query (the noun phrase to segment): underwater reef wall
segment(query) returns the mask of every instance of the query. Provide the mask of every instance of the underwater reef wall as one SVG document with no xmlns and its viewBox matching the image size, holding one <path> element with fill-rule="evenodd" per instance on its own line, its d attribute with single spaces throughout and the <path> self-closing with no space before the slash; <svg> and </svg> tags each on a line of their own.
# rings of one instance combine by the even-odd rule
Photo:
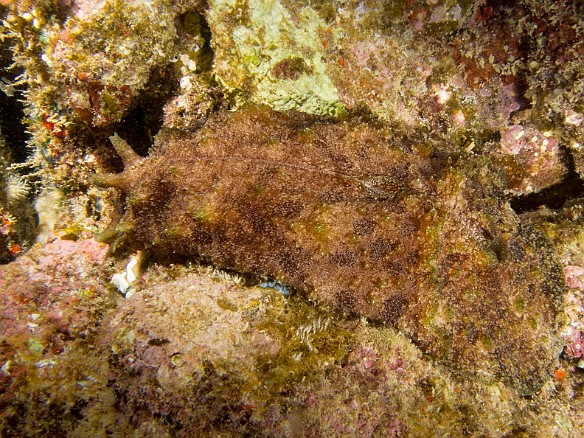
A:
<svg viewBox="0 0 584 438">
<path fill-rule="evenodd" d="M 218 436 L 515 436 L 578 436 L 584 427 L 584 251 L 582 239 L 584 108 L 584 10 L 580 1 L 398 0 L 0 0 L 1 137 L 0 146 L 0 315 L 0 436 Z"/>
</svg>

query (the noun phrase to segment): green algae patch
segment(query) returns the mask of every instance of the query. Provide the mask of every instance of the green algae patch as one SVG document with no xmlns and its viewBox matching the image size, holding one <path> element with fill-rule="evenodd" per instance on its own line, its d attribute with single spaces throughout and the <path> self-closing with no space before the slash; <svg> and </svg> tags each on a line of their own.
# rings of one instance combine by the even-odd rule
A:
<svg viewBox="0 0 584 438">
<path fill-rule="evenodd" d="M 38 354 L 42 353 L 45 348 L 45 347 L 41 342 L 41 341 L 35 338 L 30 338 L 27 343 L 29 351 L 32 353 L 34 353 Z"/>
<path fill-rule="evenodd" d="M 233 0 L 216 0 L 211 2 L 207 17 L 214 36 L 213 46 L 215 51 L 214 73 L 218 81 L 239 100 L 247 98 L 255 103 L 266 104 L 277 110 L 295 110 L 318 115 L 339 115 L 345 110 L 340 102 L 337 90 L 326 73 L 326 65 L 323 59 L 323 34 L 329 36 L 333 32 L 312 8 L 304 7 L 295 16 L 278 1 L 260 0 L 239 1 Z"/>
</svg>

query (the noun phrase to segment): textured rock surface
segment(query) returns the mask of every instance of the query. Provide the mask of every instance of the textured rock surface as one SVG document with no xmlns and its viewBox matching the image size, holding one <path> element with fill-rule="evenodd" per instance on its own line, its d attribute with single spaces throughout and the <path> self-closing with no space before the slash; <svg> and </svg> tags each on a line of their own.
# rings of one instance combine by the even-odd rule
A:
<svg viewBox="0 0 584 438">
<path fill-rule="evenodd" d="M 545 188 L 550 187 L 561 182 L 568 173 L 568 167 L 565 160 L 565 153 L 561 150 L 559 140 L 550 132 L 541 132 L 528 125 L 513 125 L 502 131 L 501 146 L 502 161 L 505 168 L 504 174 L 506 175 L 508 189 L 511 193 L 523 195 L 538 192 Z"/>
<path fill-rule="evenodd" d="M 0 262 L 17 261 L 1 268 L 0 436 L 175 436 L 179 435 L 364 436 L 520 436 L 577 436 L 584 427 L 584 256 L 581 203 L 584 169 L 584 26 L 581 0 L 403 0 L 97 0 L 0 0 L 0 123 L 6 143 L 0 152 Z M 187 245 L 177 237 L 184 229 L 164 230 L 160 212 L 141 218 L 142 228 L 124 230 L 135 238 L 104 262 L 105 248 L 89 239 L 98 222 L 117 215 L 114 191 L 101 191 L 88 184 L 88 174 L 121 171 L 124 165 L 106 139 L 116 131 L 144 156 L 155 141 L 159 147 L 145 161 L 148 168 L 170 145 L 187 147 L 208 134 L 210 150 L 223 140 L 248 161 L 210 161 L 205 176 L 230 175 L 222 180 L 201 181 L 205 188 L 194 201 L 198 231 L 215 223 L 214 231 L 239 229 L 214 241 L 239 241 L 243 246 L 221 248 L 203 240 Z M 148 264 L 118 312 L 111 275 L 135 274 L 128 262 L 144 259 L 123 251 L 152 243 L 156 235 L 158 256 L 200 248 L 223 264 L 287 279 L 306 292 L 285 300 L 265 290 L 244 289 L 189 269 L 184 257 L 165 269 Z M 244 110 L 250 102 L 339 118 L 316 121 L 298 115 L 260 116 L 252 122 Z M 349 143 L 369 152 L 372 140 L 389 143 L 392 157 L 360 163 Z M 296 200 L 323 198 L 295 216 L 295 203 L 278 203 L 274 192 Z M 167 196 L 182 221 L 190 204 L 176 192 Z M 148 193 L 180 178 L 165 175 L 134 192 Z M 553 320 L 561 311 L 554 298 L 566 281 L 563 328 Z M 215 209 L 231 201 L 224 192 L 240 171 L 241 180 L 233 183 L 238 208 Z M 304 144 L 308 153 L 292 152 L 295 168 L 281 166 L 291 144 Z M 232 135 L 219 129 L 227 110 L 242 111 L 231 123 Z M 295 183 L 309 175 L 305 193 L 283 189 L 288 178 Z M 557 268 L 547 242 L 530 227 L 539 227 L 553 244 L 564 273 Z M 394 174 L 377 178 L 369 170 L 388 162 Z M 176 171 L 180 175 L 193 156 L 185 150 Z M 351 310 L 387 324 L 358 322 Z M 260 156 L 251 144 L 251 136 L 266 144 Z M 565 343 L 558 367 L 553 369 L 559 341 Z M 151 211 L 143 199 L 134 199 L 136 208 Z M 121 226 L 132 226 L 132 205 Z M 523 213 L 519 220 L 507 206 L 508 195 L 515 210 Z M 291 269 L 308 267 L 302 279 Z M 188 352 L 184 364 L 176 352 Z M 281 164 L 258 161 L 263 156 Z M 305 261 L 313 253 L 314 266 Z"/>
<path fill-rule="evenodd" d="M 217 435 L 240 436 L 428 436 L 439 431 L 453 436 L 513 434 L 523 430 L 563 437 L 573 436 L 583 423 L 569 408 L 581 406 L 583 399 L 576 372 L 563 380 L 549 380 L 540 392 L 527 399 L 504 383 L 470 377 L 456 369 L 449 371 L 430 360 L 403 335 L 387 326 L 377 326 L 313 305 L 300 296 L 287 298 L 274 290 L 243 286 L 240 278 L 210 269 L 152 266 L 138 282 L 136 292 L 127 300 L 116 299 L 106 284 L 111 269 L 104 270 L 105 248 L 92 240 L 70 241 L 58 240 L 36 248 L 9 265 L 0 267 L 0 284 L 3 288 L 0 350 L 2 363 L 0 374 L 2 419 L 0 431 L 7 436 L 144 436 L 149 437 Z"/>
<path fill-rule="evenodd" d="M 568 291 L 565 297 L 565 311 L 566 319 L 562 334 L 566 344 L 563 354 L 574 362 L 580 369 L 584 369 L 584 204 L 581 198 L 571 202 L 559 211 L 551 211 L 547 209 L 542 209 L 536 212 L 523 215 L 526 220 L 543 230 L 554 244 L 560 261 L 562 263 Z"/>
<path fill-rule="evenodd" d="M 225 0 L 212 0 L 207 17 L 215 37 L 213 43 L 216 55 L 214 68 L 217 79 L 228 91 L 248 94 L 251 101 L 268 105 L 281 111 L 293 109 L 313 114 L 336 115 L 342 111 L 343 106 L 339 101 L 337 89 L 327 74 L 326 62 L 323 57 L 327 37 L 331 34 L 331 27 L 310 7 L 286 9 L 279 1 L 252 0 L 244 2 Z"/>
<path fill-rule="evenodd" d="M 338 318 L 331 312 L 311 305 L 301 298 L 285 298 L 272 289 L 242 288 L 224 280 L 199 274 L 186 275 L 139 291 L 123 304 L 104 326 L 102 341 L 111 351 L 109 355 L 111 388 L 123 402 L 122 414 L 132 419 L 138 431 L 145 436 L 168 433 L 179 436 L 231 434 L 261 436 L 426 436 L 442 432 L 460 436 L 471 434 L 498 435 L 527 427 L 545 434 L 569 433 L 571 426 L 560 406 L 548 398 L 549 387 L 534 399 L 547 406 L 541 414 L 533 415 L 532 404 L 520 400 L 515 391 L 500 383 L 480 383 L 474 379 L 465 379 L 427 364 L 421 353 L 403 336 L 388 327 L 376 327 L 359 320 Z M 563 429 L 553 425 L 552 416 L 564 424 Z M 152 415 L 167 421 L 153 422 Z"/>
<path fill-rule="evenodd" d="M 106 262 L 107 246 L 90 239 L 78 241 L 57 240 L 42 248 L 34 248 L 11 264 L 0 266 L 0 380 L 0 433 L 4 436 L 44 436 L 59 435 L 77 421 L 74 415 L 105 387 L 107 380 L 104 370 L 106 364 L 98 360 L 93 342 L 103 315 L 114 306 L 116 297 L 107 288 L 101 276 Z"/>
</svg>

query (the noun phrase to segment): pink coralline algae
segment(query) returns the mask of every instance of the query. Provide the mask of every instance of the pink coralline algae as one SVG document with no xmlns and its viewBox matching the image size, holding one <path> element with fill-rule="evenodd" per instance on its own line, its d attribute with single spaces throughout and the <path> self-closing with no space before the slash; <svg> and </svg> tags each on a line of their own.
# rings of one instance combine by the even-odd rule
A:
<svg viewBox="0 0 584 438">
<path fill-rule="evenodd" d="M 506 172 L 505 172 L 510 192 L 523 195 L 539 191 L 562 181 L 568 171 L 558 138 L 552 132 L 543 132 L 529 124 L 524 125 L 511 125 L 504 129 L 501 136 L 501 151 Z"/>
<path fill-rule="evenodd" d="M 584 324 L 576 324 L 576 327 L 571 327 L 567 330 L 563 336 L 566 346 L 564 350 L 565 354 L 569 357 L 574 359 L 578 359 L 584 356 Z"/>
<path fill-rule="evenodd" d="M 564 329 L 562 333 L 562 337 L 565 343 L 564 354 L 571 359 L 581 359 L 584 355 L 584 268 L 573 265 L 569 265 L 564 268 L 564 272 L 567 286 L 571 288 L 566 298 L 566 313 L 569 323 Z"/>
<path fill-rule="evenodd" d="M 91 239 L 76 242 L 63 240 L 57 240 L 48 244 L 43 250 L 33 250 L 9 265 L 0 266 L 0 287 L 3 291 L 1 298 L 2 317 L 0 323 L 0 331 L 7 340 L 13 335 L 26 340 L 31 333 L 36 333 L 39 339 L 45 334 L 51 337 L 44 324 L 48 322 L 57 332 L 68 333 L 83 331 L 86 324 L 86 315 L 76 307 L 83 298 L 83 292 L 77 289 L 77 285 L 84 289 L 88 289 L 87 293 L 91 294 L 104 287 L 97 281 L 86 281 L 92 276 L 96 276 L 96 270 L 105 263 L 105 258 L 108 247 Z M 50 345 L 52 340 L 44 339 L 43 345 Z"/>
<path fill-rule="evenodd" d="M 578 289 L 584 293 L 584 268 L 577 266 L 569 265 L 564 268 L 564 272 L 567 286 L 573 288 Z"/>
<path fill-rule="evenodd" d="M 7 433 L 11 437 L 11 430 L 25 431 L 28 436 L 36 429 L 34 424 L 46 417 L 65 415 L 68 410 L 66 400 L 70 403 L 82 402 L 83 396 L 72 391 L 70 386 L 91 377 L 94 370 L 87 360 L 89 355 L 85 349 L 86 343 L 96 331 L 101 315 L 112 305 L 112 297 L 101 280 L 99 272 L 104 267 L 107 246 L 90 239 L 79 241 L 56 240 L 42 248 L 34 248 L 11 264 L 0 266 L 0 368 L 0 433 Z M 32 412 L 23 417 L 21 410 L 24 406 Z M 75 361 L 78 365 L 72 366 L 70 361 Z"/>
</svg>

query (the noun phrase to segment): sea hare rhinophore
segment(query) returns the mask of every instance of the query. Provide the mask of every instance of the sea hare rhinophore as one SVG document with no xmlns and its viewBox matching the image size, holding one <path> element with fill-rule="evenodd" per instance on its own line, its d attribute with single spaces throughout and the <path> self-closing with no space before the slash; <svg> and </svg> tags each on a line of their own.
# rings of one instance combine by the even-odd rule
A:
<svg viewBox="0 0 584 438">
<path fill-rule="evenodd" d="M 200 132 L 161 134 L 151 156 L 141 159 L 119 138 L 113 141 L 126 166 L 122 174 L 96 175 L 95 184 L 120 188 L 126 195 L 125 214 L 106 234 L 111 239 L 123 233 L 132 243 L 162 255 L 199 255 L 218 267 L 270 277 L 306 294 L 311 299 L 391 325 L 408 334 L 426 353 L 455 369 L 482 376 L 500 378 L 526 394 L 534 392 L 549 378 L 561 347 L 557 334 L 563 287 L 563 275 L 545 238 L 521 224 L 507 203 L 495 173 L 489 170 L 487 160 L 474 157 L 451 159 L 434 157 L 428 147 L 392 137 L 390 131 L 363 123 L 322 119 L 295 113 L 279 113 L 259 106 L 232 113 L 217 113 Z"/>
</svg>

